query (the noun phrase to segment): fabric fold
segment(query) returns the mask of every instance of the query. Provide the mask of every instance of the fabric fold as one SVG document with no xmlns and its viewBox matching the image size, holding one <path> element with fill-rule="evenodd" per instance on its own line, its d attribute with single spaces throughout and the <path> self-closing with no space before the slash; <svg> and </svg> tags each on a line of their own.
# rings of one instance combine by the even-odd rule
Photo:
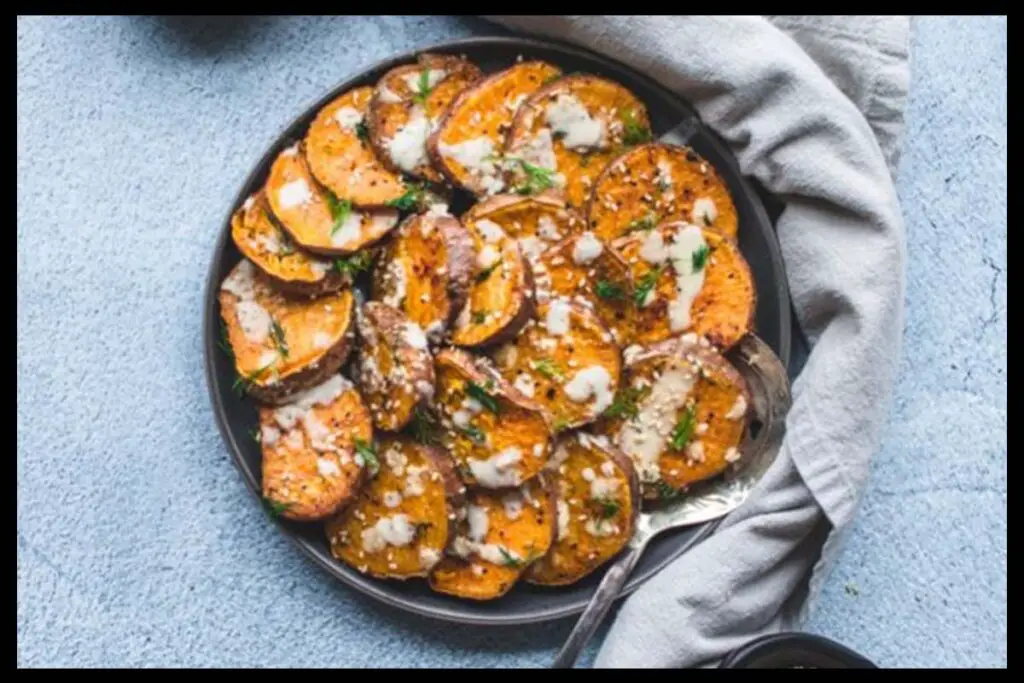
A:
<svg viewBox="0 0 1024 683">
<path fill-rule="evenodd" d="M 597 667 L 676 667 L 709 665 L 750 638 L 780 629 L 796 627 L 817 595 L 855 513 L 888 408 L 902 334 L 904 242 L 902 220 L 893 182 L 909 76 L 907 58 L 908 21 L 902 17 L 715 17 L 485 16 L 507 27 L 574 43 L 608 55 L 648 74 L 689 101 L 700 115 L 730 146 L 743 170 L 786 204 L 776 226 L 798 322 L 813 348 L 793 388 L 793 403 L 782 453 L 746 504 L 724 520 L 715 533 L 638 589 L 622 606 L 598 656 Z"/>
</svg>

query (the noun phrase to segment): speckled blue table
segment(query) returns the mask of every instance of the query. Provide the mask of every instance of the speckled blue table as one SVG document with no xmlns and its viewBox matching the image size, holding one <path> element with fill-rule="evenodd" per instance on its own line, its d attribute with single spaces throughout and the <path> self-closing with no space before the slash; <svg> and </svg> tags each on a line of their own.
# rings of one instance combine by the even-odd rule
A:
<svg viewBox="0 0 1024 683">
<path fill-rule="evenodd" d="M 572 624 L 563 622 L 516 630 L 465 628 L 415 618 L 364 599 L 314 567 L 266 520 L 227 457 L 206 399 L 200 339 L 202 287 L 220 220 L 244 176 L 285 122 L 350 72 L 392 53 L 451 38 L 498 31 L 465 18 L 275 18 L 225 21 L 145 18 L 24 18 L 18 20 L 18 289 L 17 293 L 18 663 L 24 666 L 545 666 Z M 922 19 L 914 25 L 912 89 L 899 187 L 906 217 L 908 252 L 905 352 L 893 409 L 859 520 L 808 628 L 852 645 L 885 666 L 1002 666 L 1006 664 L 1006 19 Z"/>
</svg>

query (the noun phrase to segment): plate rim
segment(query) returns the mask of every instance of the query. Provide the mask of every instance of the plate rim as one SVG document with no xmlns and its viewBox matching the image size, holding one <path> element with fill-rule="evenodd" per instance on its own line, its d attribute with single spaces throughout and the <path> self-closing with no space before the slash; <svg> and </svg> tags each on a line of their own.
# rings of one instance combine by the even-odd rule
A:
<svg viewBox="0 0 1024 683">
<path fill-rule="evenodd" d="M 207 270 L 202 312 L 202 331 L 205 381 L 218 430 L 235 466 L 247 487 L 259 502 L 263 499 L 260 484 L 244 465 L 240 447 L 230 429 L 213 360 L 217 351 L 216 335 L 211 327 L 219 289 L 218 264 L 230 238 L 230 218 L 266 165 L 304 120 L 343 92 L 357 86 L 369 72 L 382 71 L 414 59 L 418 55 L 430 51 L 450 52 L 462 49 L 500 48 L 553 50 L 628 72 L 637 80 L 664 93 L 690 114 L 727 165 L 751 202 L 760 224 L 772 226 L 762 201 L 741 171 L 733 154 L 717 134 L 703 123 L 691 104 L 662 84 L 622 62 L 571 43 L 516 35 L 490 35 L 444 41 L 406 51 L 372 63 L 339 82 L 322 96 L 310 102 L 282 128 L 253 165 L 231 200 L 226 216 L 218 224 L 218 234 Z M 386 588 L 387 582 L 346 571 L 344 566 L 328 562 L 317 553 L 306 540 L 275 518 L 272 523 L 312 562 L 337 580 L 371 598 L 408 612 L 446 622 L 474 625 L 501 626 L 541 623 L 578 615 L 585 609 L 587 601 L 556 607 L 543 607 L 530 613 L 508 614 L 468 614 L 441 606 L 423 606 L 413 599 L 390 593 Z M 779 356 L 787 370 L 790 366 L 792 318 L 791 302 L 785 268 L 776 232 L 771 228 L 766 239 L 781 311 Z M 644 574 L 631 576 L 616 599 L 620 600 L 630 594 L 695 545 L 710 536 L 722 520 L 704 523 L 685 541 Z"/>
</svg>

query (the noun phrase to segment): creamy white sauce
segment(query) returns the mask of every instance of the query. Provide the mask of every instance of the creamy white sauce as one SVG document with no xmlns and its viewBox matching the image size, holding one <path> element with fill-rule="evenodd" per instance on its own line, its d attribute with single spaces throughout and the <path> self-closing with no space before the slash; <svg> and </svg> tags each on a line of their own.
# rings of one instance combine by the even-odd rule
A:
<svg viewBox="0 0 1024 683">
<path fill-rule="evenodd" d="M 614 535 L 619 532 L 618 526 L 608 519 L 596 520 L 592 519 L 588 519 L 584 526 L 585 531 L 591 536 L 600 538 Z"/>
<path fill-rule="evenodd" d="M 374 525 L 363 530 L 361 536 L 363 550 L 370 553 L 379 552 L 388 546 L 401 547 L 409 545 L 415 537 L 415 527 L 410 523 L 407 514 L 398 514 L 393 516 L 380 518 Z"/>
<path fill-rule="evenodd" d="M 558 529 L 557 536 L 558 540 L 562 540 L 568 535 L 569 531 L 570 520 L 571 512 L 568 504 L 562 500 L 557 500 L 557 525 Z"/>
<path fill-rule="evenodd" d="M 521 478 L 516 466 L 522 459 L 520 450 L 514 447 L 510 447 L 485 460 L 469 459 L 467 461 L 471 474 L 481 486 L 488 488 L 500 488 L 510 486 L 515 486 L 521 483 Z"/>
<path fill-rule="evenodd" d="M 593 118 L 579 99 L 573 95 L 564 93 L 558 95 L 555 101 L 547 106 L 545 113 L 546 120 L 553 131 L 562 135 L 562 143 L 566 148 L 581 151 L 601 147 L 605 137 L 605 126 L 601 120 Z"/>
<path fill-rule="evenodd" d="M 491 244 L 485 244 L 477 256 L 477 267 L 482 270 L 486 270 L 495 264 L 500 258 L 500 252 Z"/>
<path fill-rule="evenodd" d="M 577 403 L 583 403 L 589 401 L 593 398 L 592 410 L 598 414 L 604 411 L 614 401 L 614 389 L 611 375 L 603 366 L 595 365 L 579 371 L 574 376 L 564 387 L 565 394 L 573 401 Z"/>
<path fill-rule="evenodd" d="M 481 219 L 473 223 L 485 242 L 494 244 L 503 240 L 507 237 L 500 225 L 488 219 Z"/>
<path fill-rule="evenodd" d="M 420 350 L 426 350 L 428 346 L 427 338 L 423 330 L 417 324 L 410 321 L 405 323 L 403 330 L 403 336 L 405 343 L 414 348 Z"/>
<path fill-rule="evenodd" d="M 675 426 L 677 413 L 685 404 L 696 382 L 696 373 L 688 366 L 667 368 L 652 385 L 650 393 L 639 406 L 637 417 L 625 423 L 617 435 L 618 445 L 633 461 L 642 482 L 653 482 L 661 479 L 658 458 Z"/>
<path fill-rule="evenodd" d="M 693 268 L 693 256 L 701 249 L 707 246 L 700 227 L 690 225 L 676 232 L 674 241 L 668 248 L 668 253 L 673 265 L 676 277 L 676 296 L 669 306 L 669 320 L 671 329 L 675 332 L 687 329 L 691 325 L 690 310 L 693 302 L 701 292 L 705 277 L 705 266 L 698 269 Z"/>
<path fill-rule="evenodd" d="M 333 459 L 329 457 L 319 457 L 317 460 L 317 466 L 318 472 L 323 478 L 332 477 L 340 475 L 341 470 Z"/>
<path fill-rule="evenodd" d="M 395 508 L 399 506 L 403 499 L 402 495 L 397 491 L 386 491 L 382 497 L 382 501 L 387 508 Z"/>
<path fill-rule="evenodd" d="M 507 518 L 513 521 L 517 519 L 521 516 L 523 509 L 523 500 L 519 493 L 513 492 L 502 497 L 502 503 L 504 512 Z"/>
<path fill-rule="evenodd" d="M 500 171 L 493 157 L 495 153 L 494 142 L 486 136 L 482 136 L 453 144 L 439 143 L 438 150 L 441 155 L 454 161 L 464 168 L 466 172 L 478 179 L 489 194 L 500 192 L 504 185 L 500 175 Z"/>
<path fill-rule="evenodd" d="M 278 202 L 281 209 L 288 209 L 305 204 L 311 201 L 313 196 L 310 186 L 304 178 L 299 179 L 289 182 L 280 187 L 278 191 Z"/>
<path fill-rule="evenodd" d="M 395 165 L 404 171 L 411 172 L 427 162 L 426 142 L 431 130 L 431 124 L 422 108 L 416 107 L 412 112 L 409 119 L 386 144 L 389 155 Z"/>
<path fill-rule="evenodd" d="M 378 97 L 380 102 L 389 104 L 400 103 L 402 100 L 400 96 L 382 84 L 378 91 Z"/>
<path fill-rule="evenodd" d="M 272 425 L 265 424 L 261 426 L 260 439 L 261 444 L 268 446 L 272 446 L 277 443 L 281 435 L 281 431 Z"/>
<path fill-rule="evenodd" d="M 254 300 L 241 300 L 236 303 L 236 318 L 246 338 L 250 341 L 257 343 L 263 343 L 268 337 L 271 330 L 272 318 L 268 311 Z"/>
<path fill-rule="evenodd" d="M 354 131 L 359 123 L 363 121 L 363 114 L 354 108 L 345 106 L 338 109 L 334 115 L 334 119 L 343 130 Z"/>
<path fill-rule="evenodd" d="M 535 383 L 530 375 L 524 373 L 518 375 L 513 383 L 514 388 L 518 390 L 526 396 L 532 398 L 535 393 Z"/>
<path fill-rule="evenodd" d="M 224 281 L 221 286 L 222 290 L 233 294 L 242 300 L 249 300 L 255 297 L 254 285 L 255 267 L 249 260 L 243 260 L 229 275 Z"/>
<path fill-rule="evenodd" d="M 426 569 L 431 569 L 439 562 L 442 556 L 441 552 L 437 549 L 426 547 L 421 547 L 419 551 L 419 556 L 421 568 Z"/>
<path fill-rule="evenodd" d="M 335 374 L 321 384 L 298 394 L 290 402 L 275 409 L 273 415 L 275 420 L 282 429 L 289 430 L 310 410 L 317 405 L 326 406 L 332 403 L 345 391 L 352 386 L 341 374 Z"/>
<path fill-rule="evenodd" d="M 739 420 L 746 414 L 747 408 L 747 402 L 745 396 L 742 394 L 738 394 L 732 406 L 724 416 L 728 420 Z"/>
<path fill-rule="evenodd" d="M 564 299 L 554 299 L 549 305 L 545 320 L 545 325 L 549 334 L 556 336 L 560 336 L 564 335 L 569 331 L 571 307 L 569 302 Z"/>
<path fill-rule="evenodd" d="M 601 255 L 603 248 L 601 241 L 596 238 L 593 233 L 588 231 L 579 236 L 576 240 L 573 250 L 573 259 L 576 264 L 581 265 L 588 265 Z"/>
<path fill-rule="evenodd" d="M 359 240 L 361 233 L 361 229 L 363 218 L 363 214 L 352 210 L 347 216 L 344 222 L 330 237 L 331 245 L 336 247 L 340 247 Z"/>
<path fill-rule="evenodd" d="M 468 534 L 471 541 L 478 543 L 484 542 L 489 529 L 489 521 L 486 508 L 481 506 L 469 505 L 467 509 Z"/>
<path fill-rule="evenodd" d="M 402 79 L 406 84 L 410 90 L 416 93 L 420 93 L 420 84 L 423 71 L 402 75 Z M 427 86 L 428 90 L 433 89 L 448 73 L 442 69 L 429 69 L 427 72 Z"/>
<path fill-rule="evenodd" d="M 407 294 L 407 289 L 406 272 L 401 260 L 395 258 L 387 265 L 387 271 L 391 292 L 383 297 L 383 302 L 395 308 L 401 308 L 402 303 Z"/>
<path fill-rule="evenodd" d="M 695 201 L 691 214 L 693 222 L 699 225 L 710 225 L 715 221 L 718 215 L 717 208 L 713 200 L 709 198 L 700 198 Z"/>
</svg>

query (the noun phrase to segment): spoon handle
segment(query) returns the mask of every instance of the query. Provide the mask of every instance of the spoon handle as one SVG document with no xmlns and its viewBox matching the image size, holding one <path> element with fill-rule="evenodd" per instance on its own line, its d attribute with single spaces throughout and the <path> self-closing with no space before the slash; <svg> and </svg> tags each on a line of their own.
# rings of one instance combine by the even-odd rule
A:
<svg viewBox="0 0 1024 683">
<path fill-rule="evenodd" d="M 615 601 L 643 551 L 645 543 L 631 543 L 623 550 L 622 554 L 611 563 L 597 589 L 553 663 L 551 668 L 573 668 L 582 650 L 592 636 Z"/>
</svg>

